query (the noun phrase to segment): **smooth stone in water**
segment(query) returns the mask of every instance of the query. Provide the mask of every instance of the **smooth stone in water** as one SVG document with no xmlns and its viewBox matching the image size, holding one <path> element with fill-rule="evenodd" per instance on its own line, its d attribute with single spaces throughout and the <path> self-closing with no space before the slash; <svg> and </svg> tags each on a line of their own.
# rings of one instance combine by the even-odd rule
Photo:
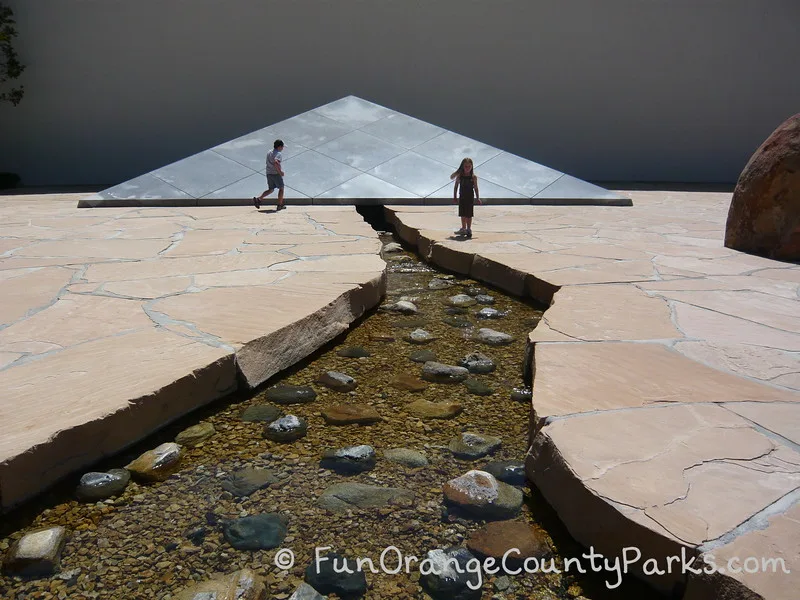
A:
<svg viewBox="0 0 800 600">
<path fill-rule="evenodd" d="M 477 470 L 471 470 L 465 474 L 446 483 L 443 488 L 444 497 L 447 502 L 460 508 L 470 514 L 479 518 L 490 519 L 509 519 L 519 514 L 523 501 L 523 493 L 519 489 L 499 481 L 489 473 Z"/>
<path fill-rule="evenodd" d="M 420 578 L 421 585 L 430 596 L 436 600 L 480 600 L 482 593 L 482 589 L 476 585 L 483 580 L 478 574 L 472 573 L 467 569 L 467 564 L 476 558 L 464 547 L 451 547 L 446 549 L 438 549 L 430 551 L 426 554 L 426 559 L 431 566 Z M 477 588 L 473 590 L 469 587 L 468 583 Z"/>
<path fill-rule="evenodd" d="M 384 260 L 386 260 L 397 263 L 409 263 L 414 261 L 411 257 L 406 255 L 401 255 L 403 256 L 394 256 L 388 257 Z"/>
<path fill-rule="evenodd" d="M 162 444 L 155 448 L 144 453 L 125 467 L 136 478 L 145 481 L 161 481 L 165 480 L 179 468 L 182 454 L 181 448 L 178 444 L 170 442 Z"/>
<path fill-rule="evenodd" d="M 382 251 L 385 253 L 393 253 L 402 252 L 403 250 L 402 246 L 396 242 L 390 242 L 383 246 Z"/>
<path fill-rule="evenodd" d="M 288 600 L 326 600 L 328 596 L 324 596 L 307 583 L 303 582 L 295 590 Z"/>
<path fill-rule="evenodd" d="M 452 402 L 440 402 L 436 403 L 423 400 L 418 400 L 406 406 L 406 408 L 411 414 L 424 419 L 448 419 L 453 418 L 462 412 L 464 409 L 463 405 Z"/>
<path fill-rule="evenodd" d="M 387 449 L 383 453 L 384 458 L 391 462 L 397 463 L 410 468 L 420 468 L 428 465 L 429 462 L 425 455 L 415 450 L 404 448 Z"/>
<path fill-rule="evenodd" d="M 469 313 L 468 308 L 458 307 L 451 307 L 453 306 L 445 308 L 445 313 L 449 315 L 464 315 Z"/>
<path fill-rule="evenodd" d="M 446 317 L 441 320 L 448 325 L 455 328 L 468 328 L 474 326 L 469 320 L 455 316 L 451 317 Z"/>
<path fill-rule="evenodd" d="M 243 569 L 229 574 L 221 574 L 209 580 L 193 584 L 175 595 L 173 600 L 264 600 L 268 597 L 266 588 L 263 579 L 250 569 Z"/>
<path fill-rule="evenodd" d="M 287 415 L 266 426 L 264 430 L 264 437 L 273 441 L 282 442 L 292 442 L 305 436 L 307 432 L 307 424 L 304 419 L 295 415 Z"/>
<path fill-rule="evenodd" d="M 528 403 L 532 401 L 532 392 L 531 388 L 516 388 L 512 390 L 510 396 L 511 400 L 519 402 L 524 402 Z"/>
<path fill-rule="evenodd" d="M 426 383 L 413 376 L 406 373 L 399 373 L 391 383 L 391 385 L 397 389 L 416 393 L 424 391 L 427 387 Z"/>
<path fill-rule="evenodd" d="M 352 377 L 343 373 L 333 371 L 329 371 L 320 375 L 319 382 L 332 390 L 340 392 L 348 392 L 354 390 L 357 386 L 356 380 Z"/>
<path fill-rule="evenodd" d="M 216 433 L 214 426 L 208 422 L 202 422 L 186 429 L 178 434 L 175 439 L 176 443 L 182 446 L 190 447 L 194 447 L 211 437 Z"/>
<path fill-rule="evenodd" d="M 105 499 L 122 493 L 128 485 L 131 477 L 129 472 L 125 469 L 112 469 L 107 472 L 91 472 L 84 474 L 81 478 L 75 494 L 79 500 L 92 502 Z"/>
<path fill-rule="evenodd" d="M 464 385 L 471 394 L 479 396 L 488 396 L 493 394 L 494 390 L 484 383 L 476 379 L 469 378 L 464 381 Z"/>
<path fill-rule="evenodd" d="M 487 328 L 482 328 L 478 330 L 477 337 L 478 340 L 489 345 L 496 346 L 506 345 L 512 343 L 514 340 L 511 335 Z"/>
<path fill-rule="evenodd" d="M 233 520 L 225 524 L 223 528 L 224 537 L 229 544 L 238 550 L 247 550 L 251 551 L 276 548 L 281 545 L 287 534 L 288 519 L 284 516 L 276 513 L 268 513 L 264 514 L 252 515 Z"/>
<path fill-rule="evenodd" d="M 428 284 L 428 288 L 432 290 L 440 290 L 448 288 L 452 286 L 452 282 L 438 278 L 433 278 Z"/>
<path fill-rule="evenodd" d="M 475 295 L 475 299 L 479 304 L 490 305 L 495 303 L 495 298 L 490 295 L 481 294 L 476 296 Z"/>
<path fill-rule="evenodd" d="M 465 291 L 466 294 L 473 297 L 476 297 L 480 295 L 484 295 L 487 291 L 485 289 L 475 286 L 469 286 Z"/>
<path fill-rule="evenodd" d="M 320 463 L 321 468 L 329 469 L 342 474 L 353 474 L 371 470 L 376 466 L 376 456 L 374 448 L 368 445 L 358 445 L 335 450 L 326 450 Z"/>
<path fill-rule="evenodd" d="M 493 372 L 496 367 L 495 363 L 487 356 L 479 352 L 473 352 L 460 360 L 458 365 L 465 368 L 471 373 L 476 374 L 487 374 Z"/>
<path fill-rule="evenodd" d="M 277 404 L 290 404 L 307 403 L 315 400 L 317 395 L 314 389 L 309 386 L 298 386 L 281 384 L 267 389 L 265 395 L 266 399 Z"/>
<path fill-rule="evenodd" d="M 504 317 L 506 314 L 493 308 L 486 307 L 476 312 L 476 317 L 480 319 L 498 319 Z"/>
<path fill-rule="evenodd" d="M 423 363 L 431 361 L 437 361 L 437 356 L 433 351 L 429 350 L 417 350 L 419 351 L 412 352 L 409 358 L 414 362 Z"/>
<path fill-rule="evenodd" d="M 66 528 L 59 526 L 45 528 L 41 528 L 25 533 L 22 538 L 13 543 L 6 556 L 4 567 L 6 573 L 26 577 L 46 577 L 52 575 L 60 570 L 60 556 L 66 541 Z"/>
<path fill-rule="evenodd" d="M 355 509 L 377 508 L 389 505 L 412 506 L 415 496 L 413 492 L 407 489 L 386 487 L 347 482 L 335 484 L 326 489 L 317 500 L 319 506 L 334 513 L 339 513 Z"/>
<path fill-rule="evenodd" d="M 490 454 L 498 449 L 502 444 L 502 440 L 494 436 L 486 436 L 468 432 L 464 432 L 459 436 L 451 440 L 448 446 L 450 450 L 456 457 L 466 459 L 473 460 Z"/>
<path fill-rule="evenodd" d="M 425 380 L 438 383 L 458 383 L 463 381 L 468 377 L 469 372 L 466 368 L 429 361 L 424 364 L 422 374 L 422 378 Z"/>
<path fill-rule="evenodd" d="M 342 357 L 351 358 L 364 358 L 372 355 L 364 348 L 360 346 L 354 346 L 341 349 L 337 351 L 337 355 Z"/>
<path fill-rule="evenodd" d="M 249 422 L 265 422 L 270 423 L 282 417 L 284 413 L 279 407 L 271 404 L 264 404 L 249 407 L 243 411 L 240 417 L 242 421 Z"/>
<path fill-rule="evenodd" d="M 335 425 L 360 424 L 370 424 L 383 420 L 372 406 L 360 404 L 347 404 L 345 405 L 338 405 L 330 407 L 322 412 L 322 416 L 328 424 Z"/>
<path fill-rule="evenodd" d="M 406 340 L 411 343 L 418 344 L 422 344 L 430 342 L 436 339 L 433 335 L 423 329 L 416 329 L 407 336 Z"/>
<path fill-rule="evenodd" d="M 395 312 L 402 314 L 416 314 L 418 310 L 417 306 L 413 303 L 409 301 L 403 300 L 391 304 L 385 305 L 382 308 L 384 311 Z"/>
<path fill-rule="evenodd" d="M 541 558 L 547 555 L 550 550 L 546 540 L 541 536 L 527 523 L 516 521 L 498 521 L 488 523 L 478 530 L 472 533 L 467 540 L 467 547 L 480 556 L 500 559 L 510 550 L 516 548 L 518 552 L 510 552 L 507 556 L 507 562 L 516 566 L 531 557 Z"/>
<path fill-rule="evenodd" d="M 524 463 L 520 461 L 493 461 L 484 466 L 482 470 L 487 472 L 494 476 L 498 480 L 511 485 L 521 486 L 526 484 L 526 476 Z"/>
<path fill-rule="evenodd" d="M 272 484 L 281 481 L 267 469 L 250 467 L 246 467 L 238 470 L 228 475 L 227 479 L 223 480 L 221 486 L 227 491 L 233 495 L 239 497 L 248 496 L 256 491 L 267 487 Z"/>
<path fill-rule="evenodd" d="M 476 300 L 470 296 L 463 294 L 459 294 L 449 298 L 448 300 L 452 306 L 465 308 L 476 304 Z"/>
<path fill-rule="evenodd" d="M 321 556 L 319 562 L 315 557 L 305 570 L 305 581 L 316 590 L 323 594 L 335 594 L 341 598 L 355 598 L 363 596 L 367 590 L 366 576 L 363 570 L 359 570 L 355 559 L 349 559 L 337 553 L 328 553 Z"/>
</svg>

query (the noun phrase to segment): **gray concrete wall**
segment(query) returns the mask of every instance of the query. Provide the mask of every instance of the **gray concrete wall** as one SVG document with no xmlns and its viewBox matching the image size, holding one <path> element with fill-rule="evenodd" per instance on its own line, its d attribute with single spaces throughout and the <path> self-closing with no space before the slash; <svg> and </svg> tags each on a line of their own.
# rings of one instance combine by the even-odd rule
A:
<svg viewBox="0 0 800 600">
<path fill-rule="evenodd" d="M 15 10 L 20 36 L 16 47 L 28 68 L 23 78 L 27 96 L 19 107 L 0 106 L 0 171 L 17 171 L 27 185 L 115 183 L 345 95 L 354 94 L 464 134 L 587 180 L 733 182 L 752 152 L 781 121 L 800 110 L 800 0 L 279 0 L 4 0 Z"/>
</svg>

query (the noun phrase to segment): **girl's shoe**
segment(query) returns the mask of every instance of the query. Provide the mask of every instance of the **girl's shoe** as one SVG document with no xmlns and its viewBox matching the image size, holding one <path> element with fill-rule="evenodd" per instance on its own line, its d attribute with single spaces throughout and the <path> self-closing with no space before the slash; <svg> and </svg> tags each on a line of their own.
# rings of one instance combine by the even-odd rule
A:
<svg viewBox="0 0 800 600">
<path fill-rule="evenodd" d="M 454 234 L 458 236 L 461 236 L 466 235 L 467 231 L 465 228 L 461 228 L 461 229 L 454 231 Z"/>
<path fill-rule="evenodd" d="M 469 230 L 466 230 L 466 237 L 469 239 L 473 238 L 472 237 L 472 233 L 471 229 L 467 229 Z"/>
</svg>

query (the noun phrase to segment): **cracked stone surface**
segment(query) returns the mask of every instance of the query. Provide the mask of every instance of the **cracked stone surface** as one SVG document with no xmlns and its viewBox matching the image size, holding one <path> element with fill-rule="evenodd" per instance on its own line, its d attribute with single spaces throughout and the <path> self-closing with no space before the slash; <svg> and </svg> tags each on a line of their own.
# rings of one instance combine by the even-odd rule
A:
<svg viewBox="0 0 800 600">
<path fill-rule="evenodd" d="M 19 503 L 65 475 L 118 450 L 185 413 L 235 390 L 238 379 L 253 387 L 318 349 L 379 301 L 386 283 L 378 238 L 352 207 L 295 207 L 277 214 L 264 214 L 251 208 L 223 207 L 76 209 L 80 195 L 0 197 L 0 360 L 0 511 Z"/>
<path fill-rule="evenodd" d="M 746 587 L 770 600 L 795 598 L 800 581 L 800 554 L 797 547 L 800 493 L 800 266 L 735 252 L 722 246 L 730 193 L 629 192 L 633 208 L 488 206 L 476 208 L 471 241 L 454 240 L 451 231 L 456 222 L 452 208 L 395 206 L 384 209 L 400 235 L 433 263 L 551 306 L 528 338 L 532 346 L 533 394 L 532 445 L 526 461 L 527 472 L 579 542 L 617 555 L 623 547 L 637 545 L 645 556 L 662 560 L 681 551 L 714 553 L 719 563 L 731 556 L 783 557 L 791 574 L 740 573 L 691 578 L 687 599 L 738 597 Z M 643 576 L 657 588 L 667 593 L 682 575 Z"/>
</svg>

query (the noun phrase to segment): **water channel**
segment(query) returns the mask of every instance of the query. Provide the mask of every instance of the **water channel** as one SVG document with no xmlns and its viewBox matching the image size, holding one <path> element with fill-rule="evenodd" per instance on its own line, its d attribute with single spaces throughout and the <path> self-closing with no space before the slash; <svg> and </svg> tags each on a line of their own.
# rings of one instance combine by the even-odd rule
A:
<svg viewBox="0 0 800 600">
<path fill-rule="evenodd" d="M 348 557 L 370 557 L 377 563 L 383 549 L 395 545 L 405 556 L 424 558 L 429 550 L 464 544 L 485 523 L 443 503 L 443 484 L 493 461 L 523 461 L 526 449 L 530 403 L 512 399 L 512 392 L 524 387 L 521 369 L 527 335 L 542 315 L 540 309 L 474 281 L 439 272 L 406 250 L 385 254 L 388 265 L 388 288 L 383 307 L 368 314 L 337 340 L 256 391 L 240 393 L 191 414 L 94 469 L 121 468 L 140 453 L 175 438 L 181 430 L 201 422 L 211 423 L 217 433 L 197 446 L 186 448 L 179 471 L 161 483 L 143 484 L 132 481 L 121 495 L 99 502 L 83 503 L 73 499 L 77 476 L 5 517 L 0 525 L 0 554 L 30 528 L 61 525 L 70 531 L 57 576 L 30 580 L 0 576 L 0 599 L 162 599 L 215 574 L 249 567 L 265 578 L 272 598 L 287 599 L 300 583 L 317 547 L 329 547 Z M 604 574 L 524 574 L 484 579 L 481 599 L 523 598 L 540 600 L 654 598 L 655 594 L 636 580 L 627 579 L 619 589 L 606 590 Z M 242 420 L 244 411 L 268 403 L 269 388 L 278 384 L 312 386 L 318 395 L 313 402 L 278 406 L 283 413 L 302 416 L 309 424 L 306 436 L 289 443 L 273 442 L 263 437 L 265 422 Z M 288 519 L 287 531 L 280 547 L 292 549 L 296 564 L 289 570 L 274 567 L 275 550 L 235 550 L 222 534 L 226 522 L 258 513 L 279 513 Z M 547 554 L 562 568 L 564 557 L 579 556 L 584 550 L 572 540 L 537 491 L 517 482 L 525 501 L 515 520 L 548 547 Z M 411 490 L 414 499 L 374 508 L 331 512 L 317 503 L 329 486 L 348 482 Z M 491 373 L 470 374 L 471 384 L 422 381 L 423 364 L 408 357 L 423 350 L 433 352 L 438 362 L 454 365 L 471 352 L 482 352 L 497 365 Z M 427 598 L 418 573 L 367 574 L 367 599 Z M 320 466 L 322 451 L 364 444 L 374 447 L 378 459 L 373 469 L 348 476 Z M 447 445 L 464 432 L 500 437 L 503 444 L 492 455 L 475 460 L 457 459 Z M 370 425 L 332 425 L 322 415 L 338 404 L 369 404 L 382 419 Z M 249 467 L 270 472 L 264 487 L 241 497 L 222 486 L 236 472 Z M 358 387 L 348 393 L 331 390 L 316 381 L 324 371 L 339 371 L 355 378 Z M 384 451 L 400 447 L 425 454 L 429 465 L 413 469 L 385 458 Z M 482 326 L 512 335 L 513 343 L 490 347 L 474 339 Z M 383 309 L 403 299 L 414 303 L 419 313 L 405 314 Z M 408 341 L 410 334 L 421 328 L 435 339 L 419 344 Z M 468 306 L 454 306 L 451 297 L 469 295 Z M 494 318 L 478 317 L 479 310 L 495 309 Z M 448 418 L 430 418 L 430 412 L 444 410 Z M 393 241 L 391 234 L 381 234 L 384 244 Z"/>
</svg>

